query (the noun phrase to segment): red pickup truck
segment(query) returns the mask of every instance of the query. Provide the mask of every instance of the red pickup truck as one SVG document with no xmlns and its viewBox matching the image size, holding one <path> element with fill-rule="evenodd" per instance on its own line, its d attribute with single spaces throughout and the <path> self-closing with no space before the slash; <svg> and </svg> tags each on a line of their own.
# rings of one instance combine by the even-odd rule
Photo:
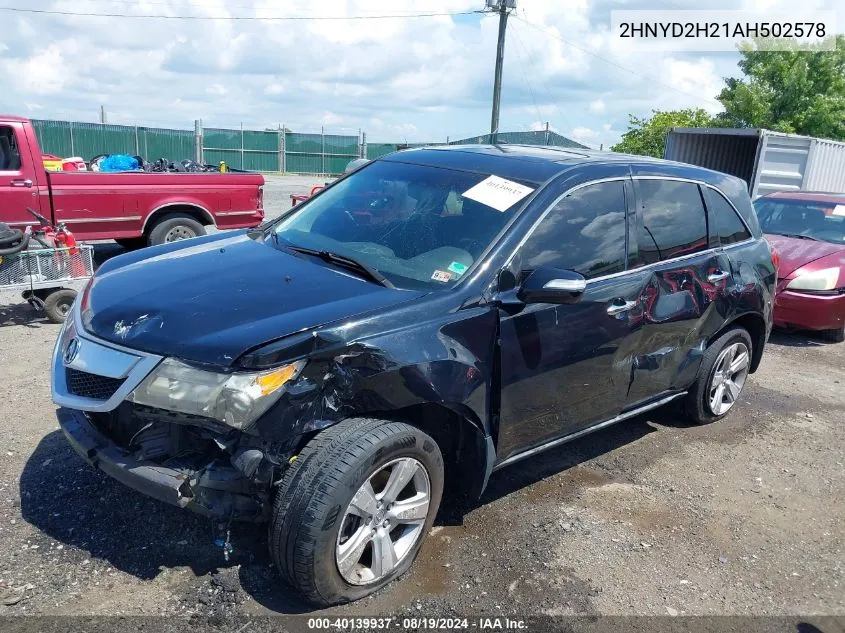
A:
<svg viewBox="0 0 845 633">
<path fill-rule="evenodd" d="M 25 118 L 0 115 L 0 222 L 19 228 L 36 223 L 26 209 L 30 207 L 57 223 L 65 222 L 78 240 L 113 239 L 129 248 L 162 243 L 204 234 L 208 226 L 226 229 L 255 227 L 263 221 L 263 175 L 247 173 L 158 173 L 136 172 L 114 173 L 92 172 L 48 172 L 42 167 L 42 154 L 32 123 Z"/>
</svg>

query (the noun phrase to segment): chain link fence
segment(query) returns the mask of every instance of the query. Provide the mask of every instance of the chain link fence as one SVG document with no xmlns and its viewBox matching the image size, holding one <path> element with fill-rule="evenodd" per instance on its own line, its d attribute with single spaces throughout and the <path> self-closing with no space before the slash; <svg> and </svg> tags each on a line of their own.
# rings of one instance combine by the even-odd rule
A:
<svg viewBox="0 0 845 633">
<path fill-rule="evenodd" d="M 366 132 L 350 135 L 324 133 L 299 133 L 288 130 L 282 126 L 277 130 L 254 130 L 204 127 L 198 119 L 193 130 L 47 120 L 32 120 L 43 152 L 65 157 L 79 156 L 86 160 L 105 153 L 139 155 L 152 162 L 160 158 L 176 161 L 191 159 L 201 163 L 217 165 L 224 161 L 230 168 L 252 171 L 297 173 L 319 175 L 334 175 L 342 173 L 351 160 L 362 157 L 373 159 L 398 150 L 438 143 L 368 143 Z M 501 143 L 514 143 L 576 148 L 587 147 L 549 130 L 543 131 L 503 132 L 493 136 L 486 134 L 450 142 L 450 144 Z"/>
<path fill-rule="evenodd" d="M 342 173 L 350 161 L 360 157 L 373 158 L 410 146 L 402 143 L 387 143 L 367 144 L 366 133 L 347 135 L 325 133 L 298 133 L 285 129 L 257 131 L 253 130 L 204 127 L 196 120 L 194 130 L 188 130 L 51 120 L 32 120 L 43 152 L 64 157 L 79 156 L 86 160 L 105 153 L 139 155 L 151 162 L 163 158 L 173 161 L 189 159 L 205 164 L 217 165 L 224 161 L 230 168 L 253 171 L 332 175 Z"/>
</svg>

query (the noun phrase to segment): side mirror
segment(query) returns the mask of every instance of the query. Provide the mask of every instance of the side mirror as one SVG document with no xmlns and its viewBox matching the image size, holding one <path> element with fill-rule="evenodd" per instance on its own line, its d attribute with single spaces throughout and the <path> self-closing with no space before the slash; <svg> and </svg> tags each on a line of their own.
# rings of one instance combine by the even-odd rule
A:
<svg viewBox="0 0 845 633">
<path fill-rule="evenodd" d="M 586 288 L 587 284 L 585 277 L 575 271 L 544 267 L 538 267 L 524 281 L 518 290 L 517 297 L 525 303 L 542 303 L 565 304 L 577 303 L 581 298 Z"/>
</svg>

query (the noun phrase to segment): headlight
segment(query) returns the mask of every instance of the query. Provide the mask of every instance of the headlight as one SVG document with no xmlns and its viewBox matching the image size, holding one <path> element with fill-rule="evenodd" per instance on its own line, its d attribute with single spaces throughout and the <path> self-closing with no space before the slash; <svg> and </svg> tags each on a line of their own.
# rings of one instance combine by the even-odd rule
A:
<svg viewBox="0 0 845 633">
<path fill-rule="evenodd" d="M 787 288 L 794 290 L 819 291 L 829 291 L 837 288 L 839 273 L 839 268 L 828 268 L 820 270 L 801 274 L 797 277 L 788 283 Z"/>
<path fill-rule="evenodd" d="M 142 405 L 215 419 L 235 428 L 243 429 L 260 417 L 284 392 L 286 383 L 298 376 L 305 364 L 304 360 L 260 372 L 218 373 L 199 369 L 167 357 L 126 399 Z"/>
</svg>

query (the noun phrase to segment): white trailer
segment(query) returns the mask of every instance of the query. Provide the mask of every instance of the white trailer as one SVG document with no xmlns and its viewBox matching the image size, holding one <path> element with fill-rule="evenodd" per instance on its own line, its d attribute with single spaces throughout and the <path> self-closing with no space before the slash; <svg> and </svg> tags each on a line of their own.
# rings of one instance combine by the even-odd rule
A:
<svg viewBox="0 0 845 633">
<path fill-rule="evenodd" d="M 671 128 L 666 137 L 664 158 L 700 166 L 736 176 L 746 181 L 752 198 L 778 191 L 819 191 L 845 194 L 845 143 L 830 140 L 771 131 L 762 129 L 720 128 Z"/>
</svg>

